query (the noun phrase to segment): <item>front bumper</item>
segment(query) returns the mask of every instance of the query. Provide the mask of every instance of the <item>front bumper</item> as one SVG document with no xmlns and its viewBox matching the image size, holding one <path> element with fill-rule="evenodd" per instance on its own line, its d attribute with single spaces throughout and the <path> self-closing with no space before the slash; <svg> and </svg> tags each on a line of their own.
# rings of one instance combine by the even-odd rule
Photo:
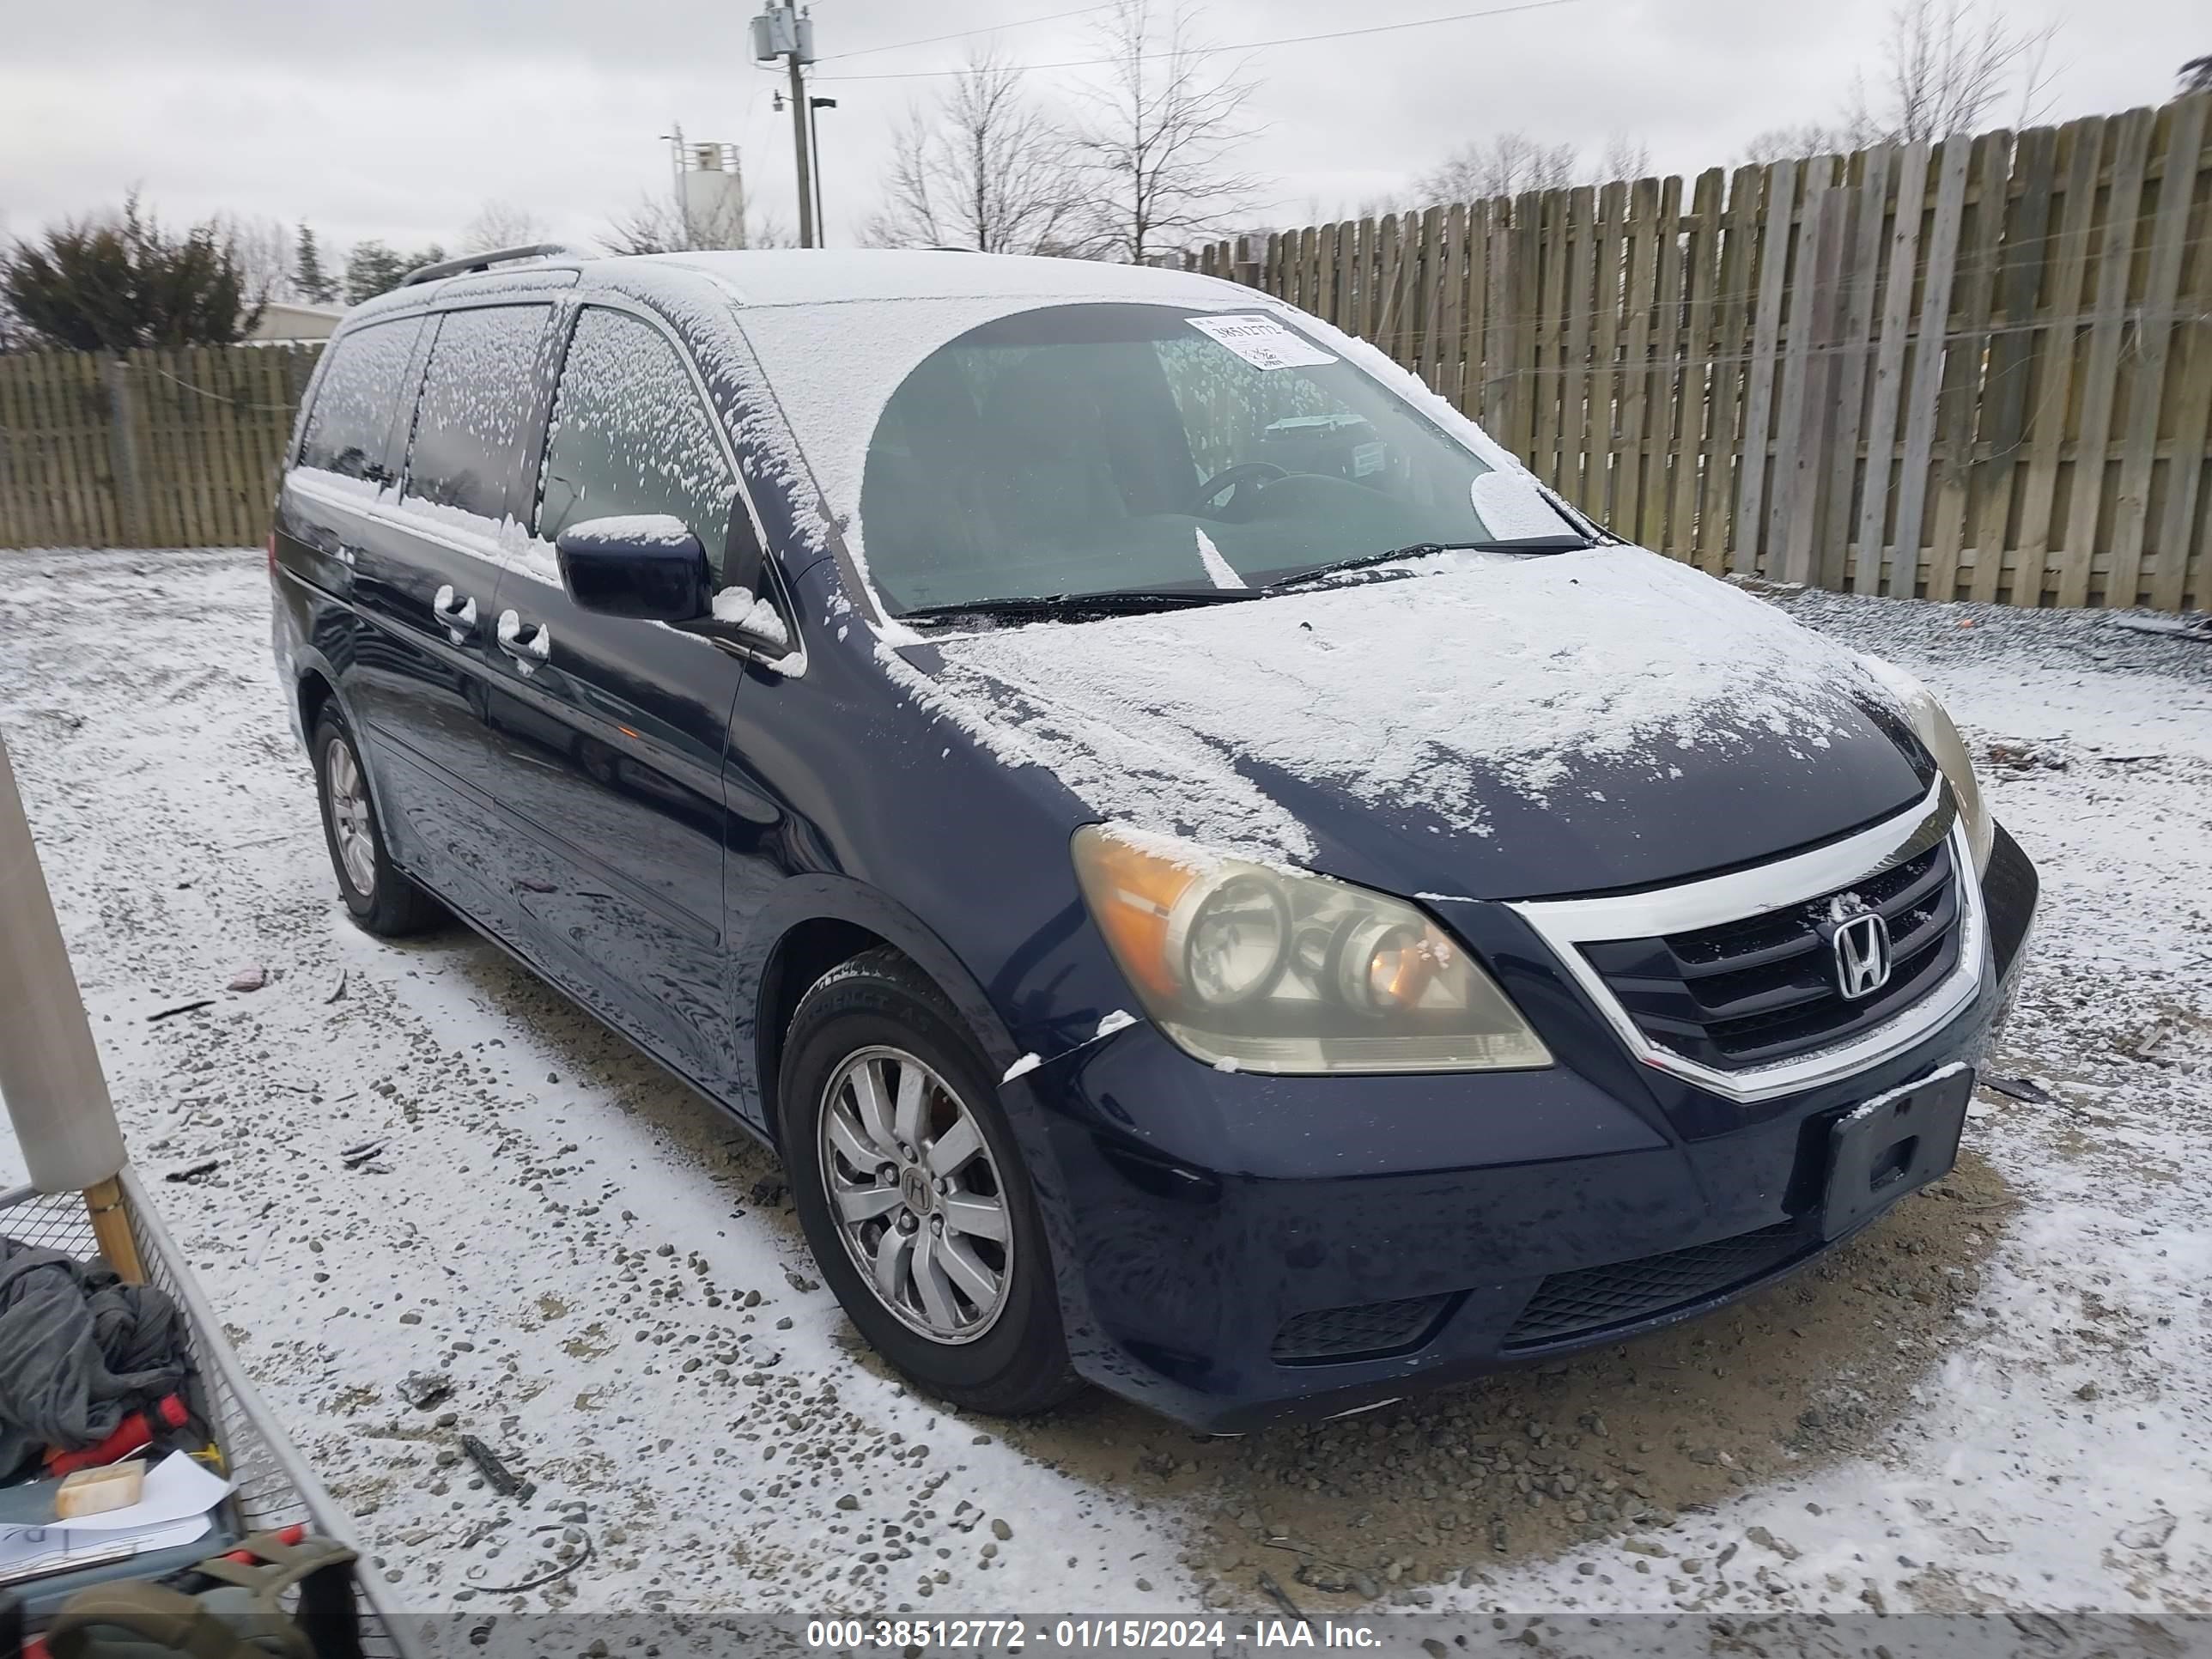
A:
<svg viewBox="0 0 2212 1659">
<path fill-rule="evenodd" d="M 1818 1088 L 1754 1102 L 1726 1100 L 1636 1060 L 1523 924 L 1497 905 L 1453 916 L 1562 1060 L 1546 1072 L 1333 1079 L 1218 1073 L 1191 1060 L 1146 1024 L 1075 1050 L 1006 1085 L 1031 1109 L 1012 1114 L 1038 1179 L 1076 1368 L 1100 1385 L 1202 1431 L 1241 1433 L 1285 1419 L 1346 1413 L 1437 1385 L 1643 1333 L 1704 1313 L 1801 1268 L 1839 1242 L 1822 1238 L 1830 1127 L 1852 1108 L 1955 1063 L 1976 1064 L 2014 988 L 2037 898 L 2033 867 L 2002 830 L 1983 884 L 1988 923 L 1981 987 L 1960 1011 L 1910 1047 Z"/>
</svg>

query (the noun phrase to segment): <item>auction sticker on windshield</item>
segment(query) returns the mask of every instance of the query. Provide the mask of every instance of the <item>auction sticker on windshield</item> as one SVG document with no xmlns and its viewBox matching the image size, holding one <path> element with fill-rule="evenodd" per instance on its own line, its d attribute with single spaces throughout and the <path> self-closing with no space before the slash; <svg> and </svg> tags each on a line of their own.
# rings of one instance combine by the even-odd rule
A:
<svg viewBox="0 0 2212 1659">
<path fill-rule="evenodd" d="M 1269 317 L 1253 313 L 1188 317 L 1191 325 L 1231 349 L 1252 365 L 1264 370 L 1328 364 L 1338 359 Z"/>
</svg>

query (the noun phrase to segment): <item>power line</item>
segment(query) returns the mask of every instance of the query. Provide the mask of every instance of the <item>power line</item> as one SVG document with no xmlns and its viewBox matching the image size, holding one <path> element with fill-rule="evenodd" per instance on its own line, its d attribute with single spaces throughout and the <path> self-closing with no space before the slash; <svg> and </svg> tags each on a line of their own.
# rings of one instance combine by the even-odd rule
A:
<svg viewBox="0 0 2212 1659">
<path fill-rule="evenodd" d="M 1104 3 L 1094 4 L 1033 18 L 1030 18 L 898 43 L 857 49 L 823 57 L 817 61 L 831 62 L 859 56 L 906 49 L 1055 21 L 1112 9 L 1120 0 L 1105 0 Z"/>
<path fill-rule="evenodd" d="M 1519 3 L 1431 18 L 1212 46 L 1169 50 L 1125 56 L 1006 66 L 1014 71 L 1048 70 L 1103 66 L 1181 57 L 1201 57 L 1409 30 L 1581 3 L 1583 0 L 1525 0 Z M 942 77 L 969 73 L 965 68 L 921 71 L 889 72 L 820 77 L 826 80 L 853 82 Z"/>
</svg>

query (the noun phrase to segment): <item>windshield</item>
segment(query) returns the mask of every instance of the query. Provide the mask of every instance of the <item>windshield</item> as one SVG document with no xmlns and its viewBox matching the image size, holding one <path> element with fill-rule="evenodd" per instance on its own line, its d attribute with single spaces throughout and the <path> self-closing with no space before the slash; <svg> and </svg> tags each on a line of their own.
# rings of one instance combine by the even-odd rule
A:
<svg viewBox="0 0 2212 1659">
<path fill-rule="evenodd" d="M 925 356 L 890 395 L 866 447 L 859 503 L 870 576 L 891 613 L 1060 596 L 1249 588 L 1413 544 L 1509 542 L 1573 533 L 1520 474 L 1504 475 L 1359 367 L 1267 312 L 1223 313 L 1158 305 L 1090 303 L 1032 309 L 970 329 Z"/>
</svg>

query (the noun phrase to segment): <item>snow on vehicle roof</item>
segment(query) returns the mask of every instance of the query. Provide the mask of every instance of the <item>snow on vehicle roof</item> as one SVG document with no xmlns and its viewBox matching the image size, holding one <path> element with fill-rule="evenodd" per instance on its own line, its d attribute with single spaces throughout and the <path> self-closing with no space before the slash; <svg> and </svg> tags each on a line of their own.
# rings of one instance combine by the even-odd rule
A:
<svg viewBox="0 0 2212 1659">
<path fill-rule="evenodd" d="M 863 300 L 979 298 L 1218 302 L 1224 297 L 1255 298 L 1253 291 L 1220 279 L 1179 270 L 1074 259 L 929 250 L 785 250 L 708 252 L 652 256 L 638 263 L 696 270 L 716 280 L 748 307 L 831 303 Z"/>
</svg>

